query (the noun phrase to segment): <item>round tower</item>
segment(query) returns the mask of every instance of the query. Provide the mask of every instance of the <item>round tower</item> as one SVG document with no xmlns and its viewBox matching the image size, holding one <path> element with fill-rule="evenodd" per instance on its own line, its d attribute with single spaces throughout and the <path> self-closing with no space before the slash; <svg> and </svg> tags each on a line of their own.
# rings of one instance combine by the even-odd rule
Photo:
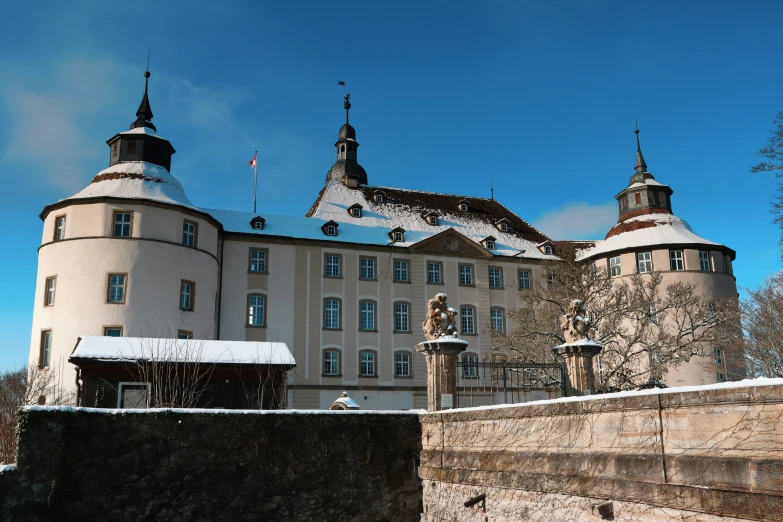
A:
<svg viewBox="0 0 783 522">
<path fill-rule="evenodd" d="M 356 140 L 356 132 L 354 128 L 349 122 L 349 112 L 351 108 L 350 98 L 350 94 L 346 94 L 344 98 L 344 106 L 346 113 L 346 123 L 339 129 L 337 142 L 335 144 L 337 151 L 335 164 L 329 169 L 326 179 L 327 183 L 333 180 L 343 182 L 346 186 L 354 188 L 359 186 L 368 184 L 367 174 L 363 167 L 359 165 L 357 156 L 359 144 Z"/>
<path fill-rule="evenodd" d="M 654 270 L 663 273 L 663 287 L 676 282 L 695 284 L 697 292 L 709 299 L 737 295 L 736 280 L 731 266 L 737 255 L 732 249 L 698 236 L 685 221 L 673 214 L 671 199 L 673 191 L 669 186 L 658 182 L 648 170 L 641 151 L 638 129 L 635 129 L 637 148 L 635 168 L 628 185 L 614 197 L 618 200 L 619 220 L 608 232 L 604 240 L 585 252 L 583 259 L 589 259 L 606 268 L 611 276 L 619 281 L 636 273 L 648 273 Z M 715 346 L 703 357 L 692 357 L 689 361 L 669 370 L 664 379 L 669 386 L 708 384 L 726 380 L 730 372 L 723 349 Z"/>
<path fill-rule="evenodd" d="M 66 390 L 75 390 L 75 369 L 67 360 L 80 336 L 177 337 L 215 339 L 216 298 L 218 287 L 218 222 L 192 205 L 179 182 L 170 172 L 171 158 L 175 151 L 170 142 L 157 134 L 148 95 L 149 72 L 145 72 L 145 89 L 135 120 L 127 131 L 118 133 L 107 141 L 110 149 L 109 167 L 96 174 L 90 184 L 77 194 L 47 206 L 42 210 L 43 236 L 39 249 L 30 361 L 42 370 L 57 370 Z"/>
</svg>

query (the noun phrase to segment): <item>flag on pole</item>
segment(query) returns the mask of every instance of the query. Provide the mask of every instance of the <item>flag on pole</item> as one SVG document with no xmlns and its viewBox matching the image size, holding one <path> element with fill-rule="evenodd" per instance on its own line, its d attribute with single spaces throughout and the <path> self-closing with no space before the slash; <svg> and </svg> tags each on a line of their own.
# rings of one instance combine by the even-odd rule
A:
<svg viewBox="0 0 783 522">
<path fill-rule="evenodd" d="M 343 86 L 345 86 L 346 85 L 344 81 L 338 81 L 338 85 Z"/>
<path fill-rule="evenodd" d="M 257 164 L 257 153 L 256 151 L 253 158 L 249 163 L 251 167 L 251 168 L 255 168 Z"/>
</svg>

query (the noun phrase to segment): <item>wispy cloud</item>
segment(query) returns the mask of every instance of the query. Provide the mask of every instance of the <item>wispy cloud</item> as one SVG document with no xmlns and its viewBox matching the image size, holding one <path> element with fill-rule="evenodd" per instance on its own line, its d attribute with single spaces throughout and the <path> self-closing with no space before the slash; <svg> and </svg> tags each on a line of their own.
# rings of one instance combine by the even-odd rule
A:
<svg viewBox="0 0 783 522">
<path fill-rule="evenodd" d="M 553 239 L 602 239 L 608 230 L 617 221 L 617 206 L 612 203 L 601 205 L 592 205 L 585 203 L 572 203 L 554 211 L 544 214 L 535 222 L 534 226 Z"/>
</svg>

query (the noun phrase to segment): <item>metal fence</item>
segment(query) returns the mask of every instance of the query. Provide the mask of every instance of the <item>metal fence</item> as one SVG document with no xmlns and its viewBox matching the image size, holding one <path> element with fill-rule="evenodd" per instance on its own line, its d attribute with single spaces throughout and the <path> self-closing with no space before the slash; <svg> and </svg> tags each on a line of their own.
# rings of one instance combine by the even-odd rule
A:
<svg viewBox="0 0 783 522">
<path fill-rule="evenodd" d="M 497 361 L 485 361 L 457 360 L 457 384 L 453 407 L 467 407 L 497 404 L 512 404 L 544 399 L 561 397 L 565 395 L 565 369 L 563 365 L 555 363 L 532 363 Z"/>
</svg>

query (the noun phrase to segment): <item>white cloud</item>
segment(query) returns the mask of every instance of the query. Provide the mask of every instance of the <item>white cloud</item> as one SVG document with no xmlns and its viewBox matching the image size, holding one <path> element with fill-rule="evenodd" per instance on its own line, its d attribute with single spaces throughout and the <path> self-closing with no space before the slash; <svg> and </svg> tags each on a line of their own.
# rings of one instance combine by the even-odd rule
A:
<svg viewBox="0 0 783 522">
<path fill-rule="evenodd" d="M 572 239 L 603 239 L 608 230 L 616 223 L 618 216 L 617 206 L 613 203 L 602 205 L 591 205 L 587 203 L 573 203 L 554 211 L 544 214 L 533 225 L 551 238 L 559 240 Z"/>
</svg>

